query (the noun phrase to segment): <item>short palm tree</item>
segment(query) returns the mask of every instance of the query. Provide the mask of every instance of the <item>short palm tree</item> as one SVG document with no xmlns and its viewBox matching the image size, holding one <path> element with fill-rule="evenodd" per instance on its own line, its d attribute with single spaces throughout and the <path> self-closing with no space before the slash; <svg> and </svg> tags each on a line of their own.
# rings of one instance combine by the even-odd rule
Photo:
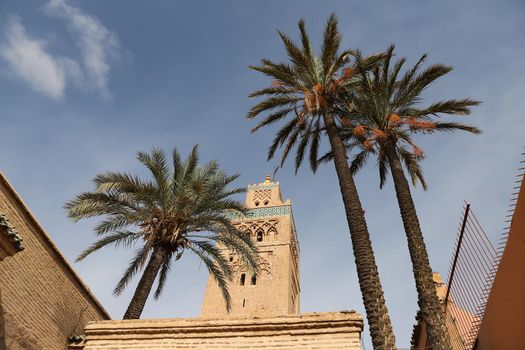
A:
<svg viewBox="0 0 525 350">
<path fill-rule="evenodd" d="M 429 260 L 415 207 L 403 165 L 414 184 L 418 181 L 427 189 L 420 164 L 424 156 L 423 152 L 414 142 L 412 136 L 419 134 L 432 134 L 438 132 L 449 132 L 460 130 L 476 134 L 481 133 L 478 128 L 460 123 L 439 120 L 440 115 L 468 115 L 472 106 L 479 105 L 478 101 L 467 99 L 441 101 L 424 107 L 420 106 L 422 92 L 433 82 L 451 71 L 451 67 L 439 64 L 432 65 L 423 70 L 419 69 L 427 56 L 421 57 L 417 64 L 400 76 L 400 72 L 405 62 L 404 57 L 392 63 L 394 48 L 392 45 L 385 53 L 385 57 L 381 64 L 371 71 L 365 67 L 357 69 L 361 88 L 350 91 L 349 103 L 343 105 L 343 110 L 345 129 L 343 137 L 348 147 L 358 149 L 352 160 L 350 168 L 353 174 L 363 167 L 371 154 L 377 157 L 381 188 L 383 186 L 390 171 L 393 179 L 397 198 L 408 243 L 418 295 L 418 303 L 425 321 L 429 342 L 429 349 L 451 349 L 450 341 L 440 303 L 436 294 Z M 331 159 L 333 155 L 329 155 L 323 159 Z"/>
<path fill-rule="evenodd" d="M 350 232 L 359 281 L 373 344 L 376 349 L 395 349 L 395 340 L 383 293 L 363 211 L 355 184 L 347 160 L 345 146 L 339 134 L 341 120 L 334 113 L 341 95 L 356 85 L 355 71 L 350 62 L 351 55 L 360 56 L 358 52 L 344 51 L 339 53 L 340 39 L 336 17 L 332 14 L 326 25 L 320 56 L 316 56 L 312 50 L 303 19 L 298 23 L 302 42 L 301 47 L 296 46 L 290 38 L 279 32 L 289 58 L 289 63 L 275 63 L 264 58 L 260 65 L 250 67 L 273 79 L 272 86 L 253 92 L 249 97 L 263 97 L 263 100 L 252 107 L 247 116 L 250 120 L 264 113 L 268 113 L 253 130 L 288 119 L 277 133 L 269 149 L 268 159 L 272 158 L 278 147 L 283 147 L 281 166 L 292 149 L 296 147 L 295 160 L 296 170 L 300 167 L 306 150 L 309 152 L 310 164 L 314 172 L 317 166 L 317 158 L 321 137 L 327 136 L 332 150 Z M 361 59 L 362 63 L 372 67 L 382 56 L 373 56 Z"/>
<path fill-rule="evenodd" d="M 102 238 L 83 251 L 76 260 L 81 260 L 99 249 L 110 246 L 125 246 L 140 245 L 114 291 L 115 296 L 121 294 L 134 275 L 146 265 L 123 319 L 136 319 L 140 317 L 157 275 L 158 283 L 154 297 L 158 298 L 163 290 L 172 262 L 178 260 L 186 249 L 196 254 L 205 265 L 220 287 L 228 310 L 230 309 L 230 298 L 226 284 L 232 277 L 232 269 L 220 248 L 226 248 L 238 254 L 248 267 L 256 273 L 257 267 L 255 246 L 249 237 L 238 231 L 228 217 L 232 212 L 245 213 L 246 209 L 242 203 L 230 197 L 245 190 L 239 188 L 231 189 L 227 188 L 239 175 L 228 176 L 220 170 L 216 160 L 199 167 L 198 149 L 196 145 L 184 163 L 175 148 L 172 154 L 172 165 L 170 169 L 164 152 L 156 148 L 150 153 L 138 152 L 137 159 L 151 171 L 152 179 L 144 180 L 131 174 L 118 172 L 107 172 L 96 176 L 93 181 L 95 185 L 94 191 L 80 194 L 64 205 L 69 217 L 75 221 L 86 218 L 102 216 L 103 220 L 95 227 L 96 234 Z"/>
</svg>

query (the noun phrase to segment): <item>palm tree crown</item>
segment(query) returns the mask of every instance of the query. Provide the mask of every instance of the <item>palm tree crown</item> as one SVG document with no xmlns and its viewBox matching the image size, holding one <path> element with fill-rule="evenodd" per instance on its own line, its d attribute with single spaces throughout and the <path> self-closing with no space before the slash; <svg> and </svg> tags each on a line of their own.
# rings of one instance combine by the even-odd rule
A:
<svg viewBox="0 0 525 350">
<path fill-rule="evenodd" d="M 352 159 L 351 170 L 356 173 L 366 162 L 370 154 L 377 155 L 380 178 L 380 188 L 385 184 L 389 170 L 386 148 L 394 149 L 404 164 L 414 184 L 419 181 L 426 190 L 426 185 L 420 165 L 420 160 L 424 159 L 424 152 L 413 140 L 413 135 L 461 130 L 476 134 L 481 132 L 478 128 L 460 123 L 440 120 L 440 115 L 467 115 L 471 112 L 470 107 L 477 106 L 481 102 L 470 99 L 454 99 L 437 102 L 425 107 L 419 106 L 422 92 L 434 81 L 450 72 L 453 68 L 440 64 L 433 64 L 421 72 L 420 68 L 427 55 L 422 56 L 417 63 L 400 77 L 400 72 L 406 60 L 402 58 L 392 64 L 391 60 L 394 54 L 394 46 L 390 46 L 386 52 L 381 64 L 371 71 L 361 66 L 358 60 L 356 64 L 360 82 L 359 88 L 348 92 L 350 103 L 340 104 L 343 126 L 343 136 L 349 148 L 355 148 L 359 150 Z M 330 155 L 320 160 L 331 159 Z"/>
<path fill-rule="evenodd" d="M 308 149 L 311 169 L 315 171 L 317 167 L 318 151 L 322 133 L 326 131 L 323 121 L 323 115 L 332 112 L 342 98 L 358 81 L 355 76 L 355 68 L 351 61 L 352 56 L 359 57 L 362 68 L 370 67 L 378 61 L 383 56 L 377 55 L 362 58 L 359 51 L 346 50 L 339 53 L 341 37 L 337 27 L 337 19 L 333 14 L 328 20 L 324 34 L 320 56 L 315 55 L 311 47 L 304 21 L 300 20 L 298 24 L 301 40 L 301 47 L 297 46 L 290 38 L 280 31 L 279 32 L 291 63 L 275 63 L 267 59 L 261 60 L 261 64 L 250 68 L 263 73 L 272 79 L 271 86 L 252 92 L 249 97 L 265 97 L 262 101 L 254 105 L 250 110 L 247 117 L 252 119 L 265 112 L 269 113 L 251 130 L 254 132 L 265 126 L 276 123 L 288 117 L 289 119 L 277 133 L 269 149 L 268 159 L 272 159 L 278 147 L 283 147 L 280 166 L 283 165 L 291 150 L 296 147 L 295 163 L 296 171 L 302 163 L 305 153 Z"/>
<path fill-rule="evenodd" d="M 256 249 L 250 237 L 239 232 L 229 219 L 228 212 L 246 213 L 243 203 L 230 198 L 234 194 L 245 192 L 242 188 L 229 189 L 227 188 L 239 175 L 228 176 L 220 170 L 216 161 L 212 161 L 202 167 L 198 165 L 199 157 L 196 145 L 184 163 L 175 148 L 172 153 L 172 165 L 170 170 L 165 153 L 157 148 L 150 153 L 138 152 L 137 159 L 146 166 L 152 175 L 152 179 L 144 180 L 128 173 L 108 172 L 96 176 L 93 181 L 95 186 L 94 191 L 80 194 L 64 205 L 69 217 L 75 221 L 86 218 L 101 216 L 105 217 L 95 226 L 95 234 L 102 237 L 82 252 L 76 260 L 81 260 L 99 249 L 109 246 L 139 247 L 129 265 L 114 290 L 114 294 L 120 295 L 132 278 L 149 260 L 148 265 L 153 264 L 154 257 L 160 252 L 160 258 L 152 277 L 151 283 L 159 275 L 155 298 L 159 297 L 165 284 L 172 262 L 178 260 L 187 249 L 198 256 L 218 283 L 229 310 L 231 304 L 226 282 L 232 278 L 232 270 L 226 258 L 221 252 L 221 248 L 226 248 L 236 253 L 251 270 L 256 271 Z M 139 311 L 127 318 L 139 318 L 142 308 L 138 307 Z M 151 288 L 150 284 L 146 294 L 143 290 L 141 303 L 145 303 L 144 293 L 146 298 Z"/>
</svg>

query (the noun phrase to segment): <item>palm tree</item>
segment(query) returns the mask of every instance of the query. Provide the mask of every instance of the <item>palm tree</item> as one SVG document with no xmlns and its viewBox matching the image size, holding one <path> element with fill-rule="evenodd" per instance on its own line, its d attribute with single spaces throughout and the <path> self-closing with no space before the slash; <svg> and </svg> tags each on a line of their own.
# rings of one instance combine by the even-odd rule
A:
<svg viewBox="0 0 525 350">
<path fill-rule="evenodd" d="M 104 216 L 95 228 L 95 234 L 103 237 L 83 251 L 76 260 L 79 261 L 103 247 L 112 246 L 130 247 L 136 244 L 140 245 L 126 270 L 114 290 L 115 295 L 121 294 L 135 274 L 146 265 L 123 319 L 136 319 L 140 317 L 155 280 L 159 276 L 158 283 L 154 296 L 156 300 L 162 293 L 172 262 L 179 260 L 186 249 L 198 256 L 215 279 L 222 292 L 228 311 L 231 304 L 226 282 L 232 279 L 232 270 L 221 248 L 225 248 L 238 254 L 240 258 L 255 273 L 257 269 L 255 245 L 249 237 L 238 231 L 228 217 L 232 212 L 245 213 L 246 209 L 242 203 L 230 197 L 243 191 L 239 188 L 231 189 L 226 188 L 240 175 L 229 176 L 220 170 L 216 161 L 212 161 L 203 166 L 199 166 L 198 149 L 196 145 L 184 163 L 175 148 L 172 153 L 172 166 L 170 170 L 164 151 L 155 148 L 149 153 L 138 152 L 137 159 L 151 171 L 152 179 L 144 180 L 128 173 L 108 172 L 97 175 L 93 180 L 95 187 L 94 191 L 80 194 L 64 205 L 69 217 L 75 221 L 86 218 Z"/>
<path fill-rule="evenodd" d="M 449 132 L 460 130 L 476 134 L 480 133 L 479 128 L 459 123 L 439 120 L 440 115 L 469 115 L 473 106 L 477 106 L 480 102 L 469 99 L 455 99 L 437 102 L 425 107 L 420 106 L 422 92 L 433 82 L 451 71 L 452 67 L 436 63 L 423 70 L 419 69 L 426 58 L 426 54 L 410 69 L 400 76 L 400 72 L 405 62 L 405 57 L 391 63 L 395 46 L 391 46 L 385 53 L 385 57 L 381 64 L 371 71 L 357 63 L 360 87 L 350 92 L 349 103 L 343 105 L 344 124 L 345 128 L 343 137 L 348 148 L 359 148 L 352 160 L 350 168 L 353 174 L 363 167 L 371 154 L 376 156 L 379 170 L 380 185 L 382 189 L 390 170 L 394 182 L 395 190 L 408 243 L 418 295 L 418 303 L 425 321 L 429 342 L 429 349 L 452 349 L 441 306 L 435 291 L 430 264 L 418 218 L 408 182 L 403 167 L 404 166 L 414 185 L 418 180 L 426 190 L 426 185 L 419 162 L 425 157 L 422 151 L 414 142 L 412 136 L 418 134 L 432 134 L 436 132 Z M 333 155 L 329 155 L 322 160 L 330 160 Z"/>
<path fill-rule="evenodd" d="M 276 63 L 264 58 L 260 65 L 250 67 L 274 79 L 271 86 L 251 93 L 250 97 L 264 97 L 264 99 L 252 107 L 247 116 L 250 120 L 264 113 L 268 113 L 252 131 L 287 118 L 289 119 L 277 133 L 269 149 L 268 158 L 272 158 L 277 148 L 282 147 L 281 167 L 292 148 L 296 147 L 295 161 L 296 171 L 300 167 L 306 150 L 308 149 L 311 168 L 315 171 L 317 167 L 318 151 L 322 136 L 327 135 L 334 156 L 334 160 L 350 232 L 359 281 L 373 344 L 376 349 L 395 349 L 395 340 L 383 293 L 364 215 L 357 190 L 347 161 L 345 145 L 339 134 L 340 120 L 334 113 L 341 95 L 357 83 L 350 60 L 351 54 L 360 57 L 359 52 L 344 51 L 339 54 L 339 49 L 341 38 L 337 28 L 337 18 L 331 15 L 326 26 L 320 56 L 313 54 L 303 20 L 298 22 L 302 44 L 300 48 L 283 33 L 279 32 L 289 58 L 289 63 Z M 371 66 L 381 59 L 381 55 L 360 59 L 364 65 Z"/>
</svg>

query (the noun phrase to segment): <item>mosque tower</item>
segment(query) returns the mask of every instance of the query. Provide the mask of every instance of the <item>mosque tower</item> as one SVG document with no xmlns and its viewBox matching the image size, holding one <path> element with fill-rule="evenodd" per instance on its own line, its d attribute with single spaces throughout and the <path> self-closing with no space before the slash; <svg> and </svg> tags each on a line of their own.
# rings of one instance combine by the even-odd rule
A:
<svg viewBox="0 0 525 350">
<path fill-rule="evenodd" d="M 229 252 L 225 253 L 233 267 L 234 277 L 229 286 L 232 307 L 230 313 L 227 313 L 222 295 L 214 279 L 210 275 L 201 310 L 201 318 L 224 318 L 267 317 L 291 315 L 299 315 L 299 296 L 300 292 L 299 279 L 299 247 L 292 212 L 290 200 L 282 201 L 279 183 L 271 181 L 267 175 L 265 181 L 261 183 L 247 186 L 246 205 L 250 210 L 246 216 L 235 216 L 233 221 L 240 231 L 250 235 L 258 247 L 260 272 L 257 276 L 251 275 L 235 254 Z"/>
</svg>

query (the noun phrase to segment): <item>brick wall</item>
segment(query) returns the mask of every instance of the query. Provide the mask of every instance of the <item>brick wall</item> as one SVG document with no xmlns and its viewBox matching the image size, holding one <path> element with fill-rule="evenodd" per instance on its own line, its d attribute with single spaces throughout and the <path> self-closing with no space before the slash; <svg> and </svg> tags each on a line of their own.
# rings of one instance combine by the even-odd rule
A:
<svg viewBox="0 0 525 350">
<path fill-rule="evenodd" d="M 0 213 L 4 214 L 23 239 L 24 249 L 13 256 L 0 261 L 0 311 L 3 317 L 3 327 L 0 331 L 0 336 L 4 333 L 3 343 L 0 337 L 0 348 L 4 346 L 10 350 L 45 350 L 66 349 L 66 341 L 69 336 L 82 332 L 84 325 L 89 321 L 108 319 L 109 317 L 102 307 L 90 293 L 36 221 L 0 172 Z"/>
</svg>

